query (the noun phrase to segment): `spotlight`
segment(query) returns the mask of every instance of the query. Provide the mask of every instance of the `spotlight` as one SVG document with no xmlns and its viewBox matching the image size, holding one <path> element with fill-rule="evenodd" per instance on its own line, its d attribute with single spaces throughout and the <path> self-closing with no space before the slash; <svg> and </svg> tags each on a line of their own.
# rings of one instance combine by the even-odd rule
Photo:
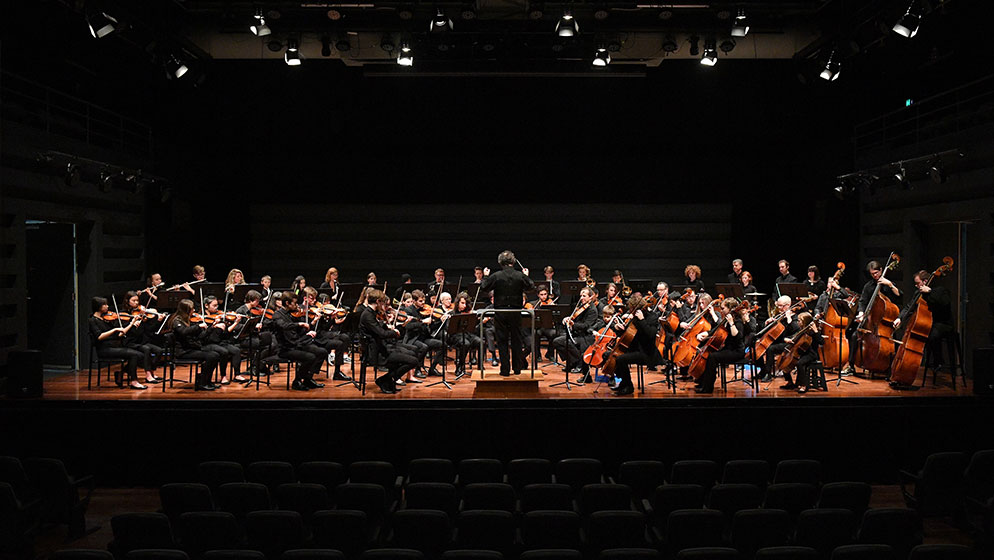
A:
<svg viewBox="0 0 994 560">
<path fill-rule="evenodd" d="M 85 17 L 91 34 L 95 38 L 102 38 L 114 32 L 117 28 L 118 24 L 118 20 L 106 13 L 101 11 L 95 10 Z"/>
<path fill-rule="evenodd" d="M 254 18 L 258 21 L 250 26 L 250 31 L 255 35 L 261 37 L 271 35 L 271 30 L 267 25 L 261 9 L 257 9 Z"/>
<path fill-rule="evenodd" d="M 393 40 L 389 35 L 385 35 L 381 40 L 380 47 L 385 52 L 391 53 L 395 50 L 396 46 Z"/>
<path fill-rule="evenodd" d="M 453 21 L 445 15 L 445 13 L 439 8 L 435 16 L 429 25 L 429 32 L 441 32 L 448 31 L 453 29 Z"/>
<path fill-rule="evenodd" d="M 714 39 L 709 39 L 705 41 L 705 46 L 700 63 L 706 66 L 712 67 L 716 65 L 718 57 Z"/>
<path fill-rule="evenodd" d="M 909 179 L 908 178 L 907 173 L 902 163 L 898 172 L 894 174 L 894 178 L 898 181 L 903 189 L 909 191 L 913 188 Z"/>
<path fill-rule="evenodd" d="M 736 42 L 732 39 L 725 39 L 717 46 L 722 53 L 727 54 L 733 50 L 736 46 Z"/>
<path fill-rule="evenodd" d="M 397 63 L 402 66 L 412 66 L 414 61 L 413 51 L 408 42 L 402 42 L 397 55 Z"/>
<path fill-rule="evenodd" d="M 297 40 L 293 39 L 288 39 L 286 50 L 284 56 L 285 63 L 289 66 L 297 66 L 301 65 L 302 61 L 300 54 Z"/>
<path fill-rule="evenodd" d="M 664 52 L 668 53 L 672 53 L 678 50 L 678 45 L 673 37 L 668 34 L 664 39 L 662 44 L 662 48 Z"/>
<path fill-rule="evenodd" d="M 841 70 L 841 66 L 839 62 L 834 60 L 834 55 L 835 51 L 833 50 L 825 66 L 818 76 L 827 81 L 834 81 L 839 77 Z"/>
<path fill-rule="evenodd" d="M 603 47 L 598 47 L 595 53 L 595 56 L 592 62 L 593 66 L 601 67 L 605 67 L 609 65 L 611 61 L 611 56 L 607 49 Z"/>
<path fill-rule="evenodd" d="M 107 170 L 102 170 L 99 175 L 99 187 L 100 191 L 106 193 L 110 192 L 113 186 L 113 175 Z"/>
<path fill-rule="evenodd" d="M 327 19 L 334 21 L 338 21 L 342 19 L 342 14 L 339 10 L 335 9 L 329 9 L 326 13 Z"/>
<path fill-rule="evenodd" d="M 700 54 L 699 45 L 699 37 L 695 35 L 689 37 L 690 47 L 689 52 L 691 56 L 696 56 Z"/>
<path fill-rule="evenodd" d="M 745 37 L 748 33 L 750 29 L 750 26 L 744 10 L 740 8 L 734 22 L 730 33 L 732 37 Z"/>
<path fill-rule="evenodd" d="M 572 37 L 579 34 L 579 27 L 578 23 L 569 10 L 565 10 L 563 14 L 557 23 L 555 28 L 556 34 L 560 37 Z"/>
<path fill-rule="evenodd" d="M 64 179 L 65 184 L 70 187 L 73 187 L 77 185 L 80 179 L 80 170 L 78 166 L 72 163 L 68 163 L 66 167 L 66 173 Z"/>
<path fill-rule="evenodd" d="M 174 55 L 170 55 L 166 63 L 167 77 L 178 79 L 184 76 L 188 72 L 189 68 L 179 59 Z"/>
<path fill-rule="evenodd" d="M 915 3 L 914 0 L 911 1 L 905 13 L 892 28 L 893 31 L 902 36 L 908 38 L 912 38 L 917 34 L 921 19 L 921 14 L 911 13 Z"/>
<path fill-rule="evenodd" d="M 942 166 L 940 162 L 934 162 L 930 163 L 928 172 L 931 179 L 934 183 L 938 184 L 942 184 L 946 182 L 947 177 Z"/>
</svg>

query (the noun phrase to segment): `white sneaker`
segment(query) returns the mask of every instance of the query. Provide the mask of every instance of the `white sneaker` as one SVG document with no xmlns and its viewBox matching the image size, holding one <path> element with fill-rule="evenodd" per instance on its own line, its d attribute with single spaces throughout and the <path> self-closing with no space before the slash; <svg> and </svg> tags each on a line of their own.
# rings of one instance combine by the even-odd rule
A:
<svg viewBox="0 0 994 560">
<path fill-rule="evenodd" d="M 327 362 L 330 366 L 335 364 L 335 353 L 336 352 L 332 351 L 328 354 L 327 358 Z"/>
</svg>

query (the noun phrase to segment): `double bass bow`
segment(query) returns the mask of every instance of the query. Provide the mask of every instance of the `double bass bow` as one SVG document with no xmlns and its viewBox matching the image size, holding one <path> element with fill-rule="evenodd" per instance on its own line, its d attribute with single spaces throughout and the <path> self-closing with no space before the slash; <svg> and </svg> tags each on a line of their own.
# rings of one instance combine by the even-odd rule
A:
<svg viewBox="0 0 994 560">
<path fill-rule="evenodd" d="M 921 298 L 922 291 L 918 289 L 910 305 L 911 312 L 905 325 L 900 346 L 896 351 L 892 365 L 890 378 L 892 383 L 903 385 L 911 385 L 916 379 L 924 354 L 925 345 L 932 327 L 933 318 L 927 302 Z M 943 260 L 943 264 L 929 275 L 924 284 L 929 287 L 934 278 L 947 274 L 952 271 L 953 259 L 947 256 Z"/>
</svg>

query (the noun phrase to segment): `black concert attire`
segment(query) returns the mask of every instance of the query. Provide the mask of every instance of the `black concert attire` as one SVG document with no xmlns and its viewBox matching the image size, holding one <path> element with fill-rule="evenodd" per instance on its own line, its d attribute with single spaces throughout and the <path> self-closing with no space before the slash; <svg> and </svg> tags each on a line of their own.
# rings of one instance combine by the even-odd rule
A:
<svg viewBox="0 0 994 560">
<path fill-rule="evenodd" d="M 942 286 L 932 286 L 930 292 L 920 294 L 921 299 L 927 303 L 932 316 L 932 326 L 926 341 L 926 355 L 931 359 L 927 366 L 937 366 L 942 356 L 940 343 L 943 339 L 951 337 L 954 333 L 950 291 Z M 902 310 L 899 317 L 901 321 L 901 328 L 905 329 L 915 307 L 915 298 L 909 298 L 909 301 Z"/>
<path fill-rule="evenodd" d="M 605 326 L 601 313 L 597 310 L 595 305 L 591 304 L 577 316 L 567 333 L 558 337 L 553 340 L 553 347 L 568 365 L 574 369 L 579 369 L 582 373 L 586 374 L 590 366 L 582 361 L 583 354 L 595 340 L 595 331 Z M 569 333 L 572 332 L 573 340 L 570 340 Z"/>
<path fill-rule="evenodd" d="M 206 329 L 196 324 L 186 325 L 174 317 L 171 327 L 176 344 L 175 357 L 195 360 L 203 360 L 204 364 L 200 369 L 200 377 L 195 383 L 200 386 L 206 386 L 210 385 L 214 372 L 221 360 L 221 356 L 217 353 L 203 348 L 202 338 Z"/>
<path fill-rule="evenodd" d="M 785 324 L 785 329 L 767 349 L 762 358 L 763 362 L 760 366 L 760 373 L 762 377 L 775 373 L 775 364 L 777 356 L 783 352 L 786 347 L 784 339 L 790 337 L 799 330 L 799 325 L 797 321 L 797 315 L 794 313 L 788 323 L 786 315 L 781 318 L 780 322 Z M 770 328 L 773 323 L 765 324 L 763 329 Z"/>
<path fill-rule="evenodd" d="M 340 286 L 337 280 L 333 286 L 327 282 L 323 282 L 318 289 L 334 289 L 330 294 L 328 294 L 331 302 L 337 302 L 340 294 Z"/>
<path fill-rule="evenodd" d="M 783 274 L 778 276 L 775 282 L 774 297 L 779 297 L 781 294 L 779 290 L 779 284 L 784 283 L 799 283 L 799 280 L 794 276 L 788 272 L 787 274 Z"/>
<path fill-rule="evenodd" d="M 275 354 L 273 333 L 268 329 L 272 321 L 265 321 L 261 316 L 259 320 L 265 323 L 262 329 L 256 329 L 257 326 L 245 327 L 253 332 L 242 332 L 245 323 L 253 318 L 248 304 L 243 304 L 236 309 L 236 314 L 245 316 L 240 325 L 232 332 L 240 348 L 247 351 L 252 351 L 257 355 L 249 356 L 250 364 L 256 373 L 260 371 L 263 360 Z M 239 340 L 239 334 L 244 334 Z M 259 305 L 258 309 L 265 309 Z"/>
<path fill-rule="evenodd" d="M 483 325 L 483 334 L 487 352 L 491 355 L 495 363 L 499 364 L 499 359 L 496 352 L 496 338 L 493 317 L 493 315 L 482 317 Z M 494 309 L 493 304 L 489 304 L 483 309 Z"/>
<path fill-rule="evenodd" d="M 541 349 L 541 342 L 544 337 L 548 342 L 548 347 L 545 354 L 546 360 L 553 360 L 554 356 L 553 341 L 557 336 L 557 332 L 555 328 L 536 328 L 534 333 L 533 333 L 536 349 Z M 536 311 L 542 309 L 539 301 L 537 300 L 530 302 Z"/>
<path fill-rule="evenodd" d="M 743 294 L 756 293 L 757 291 L 755 285 L 751 284 L 743 287 Z M 752 303 L 755 304 L 757 303 L 758 296 L 750 296 L 746 295 L 745 298 Z M 741 283 L 738 284 L 741 285 Z"/>
<path fill-rule="evenodd" d="M 830 295 L 827 290 L 821 293 L 815 303 L 814 312 L 817 317 L 824 317 L 830 304 L 830 300 L 837 299 L 845 299 L 850 295 L 848 289 L 843 288 L 841 289 L 836 289 Z"/>
<path fill-rule="evenodd" d="M 818 350 L 823 342 L 823 337 L 818 331 L 811 334 L 811 344 L 808 350 L 799 357 L 796 366 L 798 374 L 796 384 L 799 387 L 808 387 L 810 382 L 807 366 L 819 359 L 819 355 Z M 793 384 L 790 372 L 783 372 L 785 381 L 789 385 Z"/>
<path fill-rule="evenodd" d="M 807 289 L 810 294 L 821 295 L 826 289 L 826 285 L 825 281 L 820 279 L 813 282 L 809 279 L 807 279 L 803 282 L 807 288 Z"/>
<path fill-rule="evenodd" d="M 432 281 L 427 285 L 426 298 L 428 303 L 432 303 L 432 296 L 437 295 L 440 291 L 444 291 L 444 287 L 445 283 L 444 279 L 440 284 L 438 281 Z M 437 301 L 434 303 L 437 304 Z"/>
<path fill-rule="evenodd" d="M 323 314 L 313 323 L 316 334 L 314 341 L 315 344 L 325 350 L 327 355 L 334 351 L 335 355 L 334 362 L 335 370 L 335 374 L 342 378 L 343 375 L 341 369 L 345 355 L 349 350 L 351 343 L 351 337 L 347 334 L 336 330 L 336 317 L 328 314 Z"/>
<path fill-rule="evenodd" d="M 716 381 L 719 364 L 729 364 L 737 362 L 744 357 L 745 349 L 744 341 L 747 335 L 747 328 L 736 312 L 734 316 L 734 326 L 737 334 L 733 335 L 731 325 L 724 326 L 728 332 L 724 346 L 719 350 L 710 352 L 707 358 L 705 369 L 697 381 L 701 388 L 701 392 L 712 392 Z M 709 338 L 717 329 L 717 325 L 708 334 Z M 707 343 L 707 339 L 701 342 L 702 347 Z"/>
<path fill-rule="evenodd" d="M 741 273 L 737 274 L 733 272 L 727 275 L 727 282 L 729 283 L 733 283 L 740 284 L 741 282 Z"/>
<path fill-rule="evenodd" d="M 216 352 L 220 357 L 220 366 L 221 376 L 224 377 L 224 373 L 229 364 L 232 378 L 233 377 L 241 374 L 241 348 L 235 345 L 231 333 L 228 332 L 226 326 L 222 328 L 210 325 L 202 336 L 203 350 Z"/>
<path fill-rule="evenodd" d="M 515 373 L 520 373 L 524 359 L 520 313 L 496 313 L 494 317 L 496 343 L 501 362 L 500 371 L 502 375 L 508 375 L 512 367 Z M 523 293 L 536 285 L 531 279 L 512 267 L 505 265 L 501 270 L 485 278 L 479 289 L 484 292 L 493 291 L 495 309 L 522 309 Z"/>
<path fill-rule="evenodd" d="M 128 381 L 137 381 L 137 369 L 139 361 L 144 358 L 143 353 L 136 349 L 126 347 L 124 337 L 120 336 L 113 336 L 103 340 L 99 340 L 100 335 L 118 326 L 117 322 L 109 322 L 91 315 L 88 319 L 89 331 L 95 344 L 98 357 L 102 359 L 122 359 L 126 360 L 121 369 L 115 372 L 115 381 L 120 387 L 123 383 L 122 372 L 127 372 Z"/>
<path fill-rule="evenodd" d="M 481 338 L 472 332 L 464 332 L 451 336 L 448 344 L 456 350 L 456 374 L 465 373 L 466 369 L 466 359 L 468 354 L 475 348 L 479 348 L 481 342 Z"/>
<path fill-rule="evenodd" d="M 684 286 L 692 288 L 694 292 L 699 294 L 705 291 L 705 287 L 703 282 L 701 278 L 691 281 L 688 277 L 684 277 Z"/>
<path fill-rule="evenodd" d="M 864 285 L 860 293 L 859 304 L 858 303 L 857 313 L 865 313 L 878 283 L 877 281 L 871 278 Z M 855 361 L 862 348 L 860 344 L 861 340 L 858 332 L 856 328 L 857 323 L 855 320 L 850 323 L 850 342 L 849 365 L 851 367 L 855 365 Z M 898 295 L 894 293 L 893 288 L 885 285 L 880 285 L 880 294 L 884 295 L 896 305 L 900 306 L 900 300 Z"/>
<path fill-rule="evenodd" d="M 375 382 L 380 389 L 387 393 L 396 393 L 396 381 L 409 371 L 417 367 L 420 363 L 414 354 L 408 351 L 399 345 L 395 345 L 392 350 L 388 348 L 387 341 L 394 338 L 399 338 L 399 333 L 389 329 L 378 320 L 376 310 L 363 304 L 359 321 L 359 331 L 368 341 L 365 350 L 382 358 L 384 364 L 388 369 L 388 373 L 377 377 Z"/>
<path fill-rule="evenodd" d="M 155 366 L 155 357 L 162 357 L 164 348 L 152 342 L 160 323 L 148 318 L 142 320 L 140 324 L 132 327 L 125 336 L 124 343 L 125 347 L 134 349 L 139 351 L 143 354 L 142 364 L 145 371 L 150 372 L 154 374 Z"/>
<path fill-rule="evenodd" d="M 644 364 L 650 366 L 658 365 L 661 359 L 655 345 L 656 328 L 658 324 L 658 315 L 650 312 L 644 312 L 644 319 L 640 320 L 635 317 L 631 319 L 635 323 L 636 333 L 634 338 L 624 353 L 615 358 L 615 376 L 620 379 L 618 390 L 619 394 L 627 394 L 632 393 L 634 389 L 630 373 L 630 364 Z M 624 332 L 616 330 L 619 336 Z"/>
<path fill-rule="evenodd" d="M 290 360 L 296 363 L 294 383 L 305 383 L 312 380 L 314 374 L 320 371 L 323 362 L 327 354 L 324 349 L 314 343 L 314 339 L 307 335 L 308 327 L 303 327 L 299 323 L 304 322 L 304 318 L 294 318 L 286 308 L 279 308 L 275 313 L 273 322 L 275 327 L 275 337 L 279 345 L 279 358 Z"/>
<path fill-rule="evenodd" d="M 551 282 L 551 288 L 550 299 L 558 302 L 561 295 L 561 287 L 560 282 L 553 279 Z M 545 282 L 550 282 L 549 280 L 545 280 Z"/>
</svg>

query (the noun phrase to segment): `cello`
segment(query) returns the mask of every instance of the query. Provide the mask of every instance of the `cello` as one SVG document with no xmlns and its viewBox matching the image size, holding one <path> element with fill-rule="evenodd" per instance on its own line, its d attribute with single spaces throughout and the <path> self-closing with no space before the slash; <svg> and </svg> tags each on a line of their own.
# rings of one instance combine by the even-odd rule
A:
<svg viewBox="0 0 994 560">
<path fill-rule="evenodd" d="M 856 361 L 856 365 L 870 372 L 884 372 L 888 370 L 896 350 L 896 344 L 892 338 L 894 330 L 894 321 L 899 315 L 899 309 L 891 300 L 881 293 L 881 285 L 879 281 L 866 307 L 862 321 L 857 326 L 857 330 L 860 346 Z M 899 266 L 900 258 L 897 253 L 891 253 L 879 279 L 885 278 L 887 272 L 895 269 Z"/>
<path fill-rule="evenodd" d="M 844 316 L 830 303 L 826 310 L 822 323 L 825 328 L 823 333 L 824 343 L 819 349 L 819 357 L 825 367 L 830 368 L 840 368 L 849 361 L 849 339 L 844 335 L 849 325 L 851 314 Z M 843 262 L 838 262 L 838 269 L 833 278 L 834 284 L 838 285 L 846 267 Z M 855 296 L 850 294 L 846 301 L 851 311 L 855 301 Z M 836 290 L 833 286 L 828 292 L 827 296 L 830 302 Z M 845 293 L 845 288 L 840 288 Z"/>
<path fill-rule="evenodd" d="M 755 351 L 755 356 L 754 360 L 758 361 L 762 358 L 770 346 L 776 342 L 786 329 L 786 325 L 782 321 L 788 312 L 786 311 L 772 317 L 772 321 L 756 334 L 758 339 L 754 345 Z M 799 298 L 788 310 L 793 313 L 805 308 L 807 304 L 818 296 L 807 296 L 809 297 Z"/>
<path fill-rule="evenodd" d="M 895 355 L 891 368 L 891 382 L 896 384 L 911 385 L 916 379 L 923 357 L 925 345 L 932 327 L 932 314 L 926 301 L 920 298 L 922 292 L 918 289 L 908 309 L 913 309 L 908 318 L 900 345 Z M 932 273 L 924 284 L 929 286 L 934 278 L 951 272 L 953 265 L 953 259 L 947 256 L 943 260 L 943 264 Z"/>
<path fill-rule="evenodd" d="M 688 327 L 674 343 L 674 347 L 671 354 L 673 363 L 680 367 L 685 367 L 689 366 L 699 346 L 697 335 L 703 332 L 711 331 L 712 325 L 705 317 L 711 307 L 722 300 L 724 296 L 719 296 L 719 300 L 713 300 L 688 322 Z"/>
<path fill-rule="evenodd" d="M 730 333 L 728 327 L 727 316 L 723 316 L 719 322 L 717 327 L 705 343 L 700 346 L 698 352 L 693 358 L 688 368 L 688 372 L 696 381 L 703 374 L 709 356 L 711 352 L 720 350 L 724 345 Z M 744 310 L 752 311 L 756 310 L 748 300 L 742 300 L 730 313 L 732 316 Z"/>
<path fill-rule="evenodd" d="M 803 354 L 808 351 L 813 341 L 812 337 L 817 331 L 818 322 L 813 319 L 810 322 L 793 335 L 792 339 L 783 352 L 777 359 L 776 364 L 776 371 L 786 373 L 788 373 L 794 369 L 798 361 Z"/>
<path fill-rule="evenodd" d="M 611 348 L 610 353 L 606 356 L 604 365 L 601 369 L 602 374 L 610 377 L 614 375 L 616 363 L 616 358 L 624 353 L 634 340 L 637 333 L 638 328 L 635 322 L 635 312 L 644 309 L 653 307 L 656 303 L 656 295 L 651 295 L 646 298 L 642 299 L 640 294 L 635 294 L 628 301 L 629 310 L 623 324 L 624 328 L 616 340 Z"/>
</svg>

